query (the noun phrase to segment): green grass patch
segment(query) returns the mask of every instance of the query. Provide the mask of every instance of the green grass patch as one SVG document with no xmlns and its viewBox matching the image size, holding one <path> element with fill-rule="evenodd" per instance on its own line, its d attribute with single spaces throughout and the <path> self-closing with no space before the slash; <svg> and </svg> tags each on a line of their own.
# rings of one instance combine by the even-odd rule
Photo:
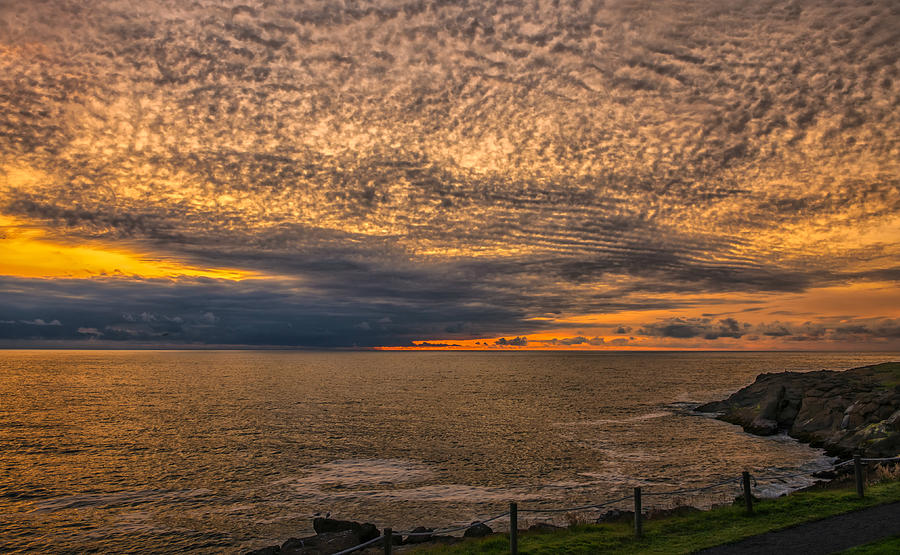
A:
<svg viewBox="0 0 900 555">
<path fill-rule="evenodd" d="M 889 538 L 861 546 L 856 547 L 840 552 L 843 555 L 895 555 L 900 552 L 900 536 L 894 536 Z"/>
<path fill-rule="evenodd" d="M 632 525 L 627 523 L 592 525 L 582 525 L 557 531 L 547 532 L 519 533 L 519 551 L 524 555 L 555 554 L 634 553 L 661 554 L 686 553 L 815 520 L 876 505 L 900 500 L 900 480 L 869 486 L 864 499 L 859 499 L 854 492 L 846 489 L 799 492 L 785 497 L 758 502 L 754 515 L 746 515 L 743 508 L 736 506 L 719 507 L 712 510 L 644 522 L 644 538 L 634 539 Z M 457 545 L 426 548 L 421 553 L 442 554 L 495 554 L 508 553 L 509 545 L 507 536 L 497 536 L 479 540 L 470 540 Z"/>
<path fill-rule="evenodd" d="M 885 386 L 885 387 L 892 388 L 900 385 L 900 362 L 890 362 L 876 365 L 870 367 L 873 373 L 875 379 Z"/>
</svg>

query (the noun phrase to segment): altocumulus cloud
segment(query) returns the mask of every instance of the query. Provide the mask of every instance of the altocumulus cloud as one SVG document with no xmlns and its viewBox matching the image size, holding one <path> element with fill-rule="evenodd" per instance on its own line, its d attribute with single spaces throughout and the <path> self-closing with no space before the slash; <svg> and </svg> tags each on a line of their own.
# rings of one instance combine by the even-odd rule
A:
<svg viewBox="0 0 900 555">
<path fill-rule="evenodd" d="M 873 232 L 868 243 L 845 239 L 895 219 L 900 207 L 900 91 L 896 46 L 900 41 L 900 7 L 892 0 L 849 6 L 835 0 L 784 5 L 725 0 L 690 2 L 358 2 L 342 6 L 330 1 L 173 2 L 108 0 L 83 4 L 52 0 L 0 6 L 0 212 L 41 226 L 60 237 L 139 245 L 198 265 L 238 267 L 276 278 L 235 283 L 206 280 L 46 280 L 6 277 L 0 283 L 6 339 L 100 337 L 111 340 L 328 346 L 406 345 L 424 337 L 472 338 L 541 331 L 546 315 L 677 309 L 682 294 L 792 292 L 862 280 L 898 281 L 898 243 Z M 746 325 L 726 319 L 649 322 L 639 328 L 645 337 L 742 339 Z M 889 337 L 893 327 L 871 322 L 860 328 L 772 323 L 757 334 L 784 338 Z M 847 270 L 863 260 L 866 274 Z"/>
</svg>

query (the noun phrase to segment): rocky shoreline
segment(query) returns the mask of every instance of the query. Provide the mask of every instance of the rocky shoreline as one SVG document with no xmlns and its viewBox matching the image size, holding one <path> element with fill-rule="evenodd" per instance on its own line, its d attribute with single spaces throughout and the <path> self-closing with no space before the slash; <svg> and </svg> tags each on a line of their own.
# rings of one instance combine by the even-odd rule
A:
<svg viewBox="0 0 900 555">
<path fill-rule="evenodd" d="M 736 392 L 726 399 L 697 406 L 695 412 L 714 413 L 718 419 L 742 426 L 745 431 L 758 435 L 772 435 L 783 432 L 800 441 L 825 449 L 828 454 L 847 458 L 858 451 L 867 457 L 892 457 L 900 454 L 900 362 L 892 362 L 839 372 L 831 371 L 766 373 L 759 375 L 754 383 Z M 318 517 L 313 520 L 314 536 L 287 539 L 284 543 L 250 551 L 247 555 L 325 555 L 351 548 L 381 536 L 382 532 L 372 524 Z M 430 535 L 435 530 L 421 527 L 412 530 L 416 535 L 393 535 L 393 542 L 398 552 L 414 549 L 424 544 L 451 544 L 472 537 L 485 537 L 495 533 L 488 525 L 473 523 L 462 536 Z M 628 511 L 610 511 L 596 521 L 603 522 L 632 519 L 634 514 Z M 699 510 L 691 506 L 650 513 L 646 518 L 663 517 L 671 513 Z M 380 553 L 384 549 L 377 544 L 357 553 Z M 834 479 L 837 473 L 830 471 L 815 477 L 826 480 Z M 557 529 L 551 524 L 535 524 L 530 529 Z"/>
<path fill-rule="evenodd" d="M 316 535 L 302 538 L 291 538 L 280 545 L 269 546 L 248 552 L 247 555 L 328 555 L 357 546 L 381 536 L 383 532 L 379 530 L 372 524 L 318 517 L 313 519 L 313 525 Z M 482 523 L 474 523 L 465 530 L 463 537 L 443 535 L 433 535 L 434 529 L 419 527 L 412 530 L 410 534 L 392 535 L 392 544 L 401 548 L 396 552 L 403 552 L 402 546 L 418 546 L 425 543 L 436 544 L 450 544 L 459 542 L 466 538 L 484 537 L 494 533 L 490 527 Z M 384 552 L 379 543 L 372 547 L 363 549 L 355 553 Z"/>
<path fill-rule="evenodd" d="M 716 414 L 718 419 L 741 426 L 749 433 L 766 436 L 783 432 L 800 441 L 824 449 L 829 455 L 847 458 L 858 452 L 867 457 L 892 457 L 900 454 L 900 362 L 892 362 L 838 372 L 832 371 L 767 373 L 759 375 L 754 383 L 736 392 L 726 399 L 698 406 L 694 411 Z"/>
<path fill-rule="evenodd" d="M 328 555 L 348 549 L 379 537 L 383 534 L 372 524 L 337 520 L 326 518 L 314 518 L 313 524 L 316 535 L 303 538 L 291 538 L 280 545 L 273 545 L 247 552 L 247 555 Z M 459 543 L 469 538 L 480 538 L 498 534 L 487 524 L 475 522 L 466 529 L 463 536 L 433 535 L 434 529 L 420 527 L 410 530 L 412 534 L 392 535 L 392 543 L 395 547 L 393 551 L 398 553 L 419 548 L 425 544 L 434 545 Z M 651 520 L 701 511 L 691 506 L 680 506 L 669 509 L 657 509 L 644 512 L 644 519 Z M 634 515 L 633 511 L 610 509 L 595 520 L 597 524 L 615 522 L 633 522 Z M 544 532 L 563 529 L 562 527 L 547 523 L 536 523 L 519 532 Z M 383 553 L 383 547 L 377 541 L 373 546 L 362 549 L 353 553 L 368 554 Z"/>
</svg>

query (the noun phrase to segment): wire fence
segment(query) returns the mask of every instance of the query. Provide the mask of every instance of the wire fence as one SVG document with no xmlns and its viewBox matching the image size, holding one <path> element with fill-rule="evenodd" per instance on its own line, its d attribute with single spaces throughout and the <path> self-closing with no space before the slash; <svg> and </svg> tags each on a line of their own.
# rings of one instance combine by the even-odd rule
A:
<svg viewBox="0 0 900 555">
<path fill-rule="evenodd" d="M 642 508 L 641 497 L 665 497 L 704 493 L 726 486 L 739 485 L 742 497 L 748 512 L 752 513 L 754 497 L 752 489 L 759 486 L 758 480 L 778 480 L 783 482 L 800 477 L 811 477 L 809 471 L 791 474 L 773 474 L 767 469 L 762 469 L 759 476 L 744 472 L 741 478 L 731 478 L 714 484 L 693 488 L 686 488 L 669 491 L 642 492 L 642 488 L 638 487 L 634 488 L 634 494 L 606 501 L 601 503 L 559 508 L 518 508 L 517 503 L 510 503 L 510 510 L 485 519 L 476 521 L 466 525 L 424 532 L 408 531 L 394 531 L 390 528 L 385 528 L 384 534 L 353 547 L 338 552 L 332 555 L 347 555 L 381 543 L 387 555 L 391 555 L 394 537 L 425 537 L 444 536 L 509 517 L 510 553 L 516 555 L 517 537 L 518 533 L 517 520 L 518 514 L 529 513 L 538 514 L 575 513 L 603 509 L 630 500 L 634 500 L 634 522 L 636 535 L 641 535 Z M 837 469 L 854 464 L 857 491 L 860 496 L 864 496 L 864 465 L 871 463 L 900 463 L 900 457 L 884 458 L 863 458 L 858 456 L 850 460 L 835 464 L 832 468 Z"/>
</svg>

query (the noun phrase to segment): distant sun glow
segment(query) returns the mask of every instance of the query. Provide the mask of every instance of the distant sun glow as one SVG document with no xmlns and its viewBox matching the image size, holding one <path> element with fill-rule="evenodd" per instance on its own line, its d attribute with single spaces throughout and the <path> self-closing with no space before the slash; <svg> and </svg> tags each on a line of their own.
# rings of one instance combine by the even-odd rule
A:
<svg viewBox="0 0 900 555">
<path fill-rule="evenodd" d="M 241 280 L 253 277 L 254 273 L 229 268 L 203 268 L 154 256 L 148 253 L 124 250 L 121 246 L 106 245 L 102 242 L 81 241 L 78 245 L 48 238 L 46 232 L 37 227 L 27 225 L 20 221 L 9 217 L 0 216 L 0 275 L 37 278 L 82 278 L 100 276 L 124 276 L 148 278 L 201 277 L 230 280 Z"/>
</svg>

